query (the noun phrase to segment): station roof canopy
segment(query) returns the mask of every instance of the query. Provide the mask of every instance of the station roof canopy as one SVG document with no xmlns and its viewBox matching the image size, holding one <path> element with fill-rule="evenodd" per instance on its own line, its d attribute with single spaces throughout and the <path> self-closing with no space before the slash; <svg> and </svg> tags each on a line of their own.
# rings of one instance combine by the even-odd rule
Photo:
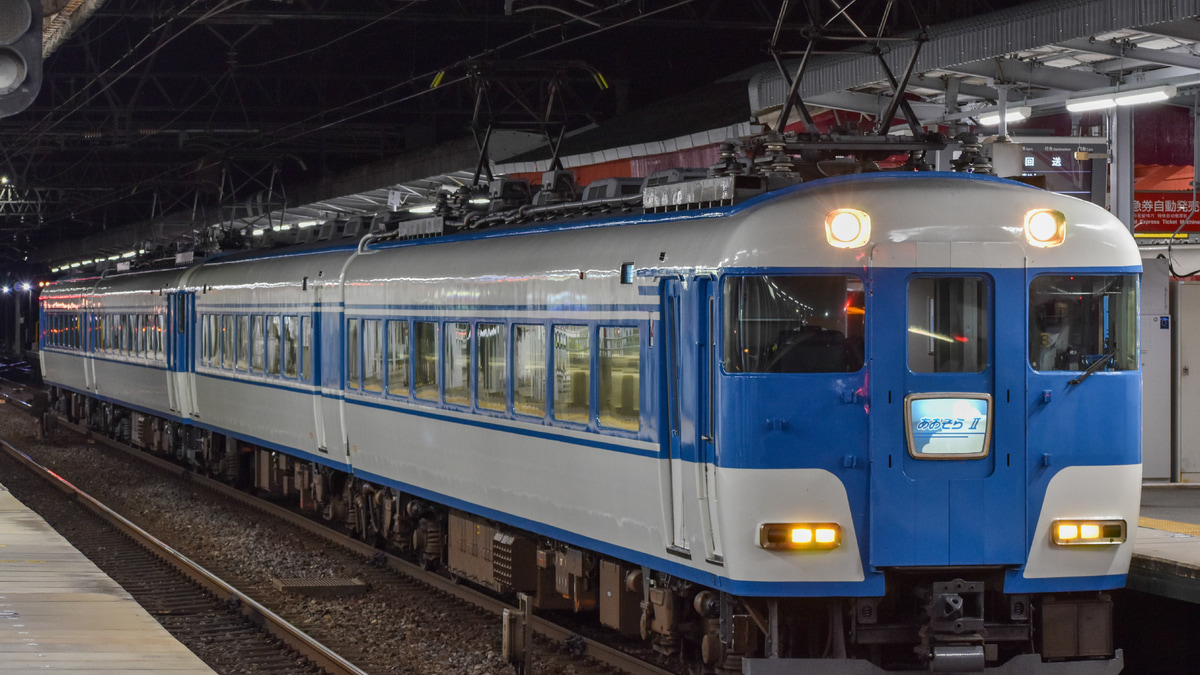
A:
<svg viewBox="0 0 1200 675">
<path fill-rule="evenodd" d="M 496 171 L 535 171 L 545 169 L 554 142 L 568 168 L 619 157 L 684 150 L 745 132 L 753 116 L 772 125 L 805 51 L 812 45 L 798 92 L 807 107 L 879 115 L 892 101 L 892 78 L 906 81 L 906 99 L 921 125 L 973 125 L 987 112 L 1026 107 L 1033 116 L 1118 96 L 1149 95 L 1192 108 L 1200 90 L 1200 0 L 665 0 L 660 3 L 625 0 L 381 0 L 351 3 L 314 0 L 194 0 L 152 4 L 128 0 L 45 0 L 43 89 L 31 107 L 0 122 L 0 227 L 0 258 L 57 266 L 82 257 L 103 261 L 131 250 L 170 251 L 211 243 L 212 235 L 376 216 L 430 201 L 441 190 L 471 182 L 479 165 L 476 135 L 493 125 L 488 157 Z"/>
</svg>

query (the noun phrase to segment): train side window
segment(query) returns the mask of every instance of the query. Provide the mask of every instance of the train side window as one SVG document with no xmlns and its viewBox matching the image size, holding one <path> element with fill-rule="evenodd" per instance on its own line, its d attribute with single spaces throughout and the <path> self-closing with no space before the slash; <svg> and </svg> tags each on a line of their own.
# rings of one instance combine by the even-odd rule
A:
<svg viewBox="0 0 1200 675">
<path fill-rule="evenodd" d="M 242 371 L 248 371 L 249 369 L 251 336 L 249 328 L 250 324 L 250 317 L 247 315 L 237 315 L 237 336 L 236 369 Z"/>
<path fill-rule="evenodd" d="M 208 315 L 203 314 L 198 316 L 198 328 L 196 336 L 197 342 L 197 346 L 196 351 L 200 365 L 207 366 L 209 361 L 209 353 L 208 349 L 209 331 Z"/>
<path fill-rule="evenodd" d="M 470 405 L 470 343 L 471 325 L 467 323 L 447 323 L 445 327 L 444 386 L 444 401 L 449 404 L 465 406 Z"/>
<path fill-rule="evenodd" d="M 1108 371 L 1137 370 L 1139 366 L 1138 338 L 1138 279 L 1136 275 L 1044 275 L 1036 277 L 1030 282 L 1029 357 L 1032 368 L 1037 371 L 1083 371 L 1092 368 Z"/>
<path fill-rule="evenodd" d="M 153 315 L 153 328 L 154 350 L 154 356 L 156 360 L 164 360 L 164 339 L 163 330 L 165 317 L 158 315 Z"/>
<path fill-rule="evenodd" d="M 222 367 L 225 369 L 232 369 L 234 364 L 235 342 L 235 317 L 232 315 L 222 315 Z"/>
<path fill-rule="evenodd" d="M 264 372 L 264 353 L 265 349 L 263 315 L 256 315 L 251 316 L 250 325 L 251 336 L 250 339 L 250 367 L 251 371 L 260 374 Z"/>
<path fill-rule="evenodd" d="M 419 322 L 414 322 L 414 336 L 415 340 L 414 357 L 415 364 L 414 383 L 414 392 L 416 397 L 420 399 L 436 401 L 438 397 L 438 375 L 437 324 L 433 322 Z"/>
<path fill-rule="evenodd" d="M 639 427 L 640 399 L 640 337 L 638 327 L 622 327 L 600 326 L 598 336 L 598 344 L 599 425 L 606 427 L 636 432 Z"/>
<path fill-rule="evenodd" d="M 312 321 L 310 317 L 302 315 L 301 319 L 300 340 L 301 356 L 302 354 L 300 378 L 307 381 L 312 376 Z"/>
<path fill-rule="evenodd" d="M 363 386 L 365 391 L 378 392 L 383 392 L 383 354 L 382 321 L 377 319 L 363 320 L 363 345 L 364 361 Z"/>
<path fill-rule="evenodd" d="M 507 350 L 505 324 L 481 323 L 477 327 L 477 345 L 476 350 L 477 366 L 476 370 L 477 404 L 480 408 L 496 411 L 505 411 L 507 403 Z"/>
<path fill-rule="evenodd" d="M 545 416 L 547 375 L 546 368 L 546 334 L 545 327 L 541 325 L 525 325 L 515 324 L 513 330 L 514 411 L 519 414 L 540 417 Z"/>
<path fill-rule="evenodd" d="M 159 315 L 153 314 L 147 316 L 149 337 L 148 338 L 149 342 L 148 349 L 149 356 L 153 359 L 157 360 L 161 354 L 160 327 Z"/>
<path fill-rule="evenodd" d="M 553 354 L 554 372 L 554 416 L 556 420 L 585 424 L 589 421 L 590 405 L 590 375 L 591 356 L 590 331 L 587 326 L 573 326 L 555 325 L 554 330 Z"/>
<path fill-rule="evenodd" d="M 347 351 L 347 386 L 351 389 L 360 389 L 359 374 L 360 339 L 359 338 L 359 319 L 349 319 L 348 324 L 346 341 Z"/>
<path fill-rule="evenodd" d="M 273 375 L 281 375 L 281 317 L 277 315 L 266 316 L 267 340 L 267 373 Z"/>
<path fill-rule="evenodd" d="M 207 334 L 207 359 L 206 364 L 210 366 L 216 366 L 219 355 L 218 333 L 216 323 L 216 315 L 209 314 L 205 316 L 206 322 L 205 322 Z"/>
<path fill-rule="evenodd" d="M 298 318 L 295 316 L 285 316 L 283 319 L 283 367 L 285 376 L 291 378 L 297 378 L 297 370 Z"/>
<path fill-rule="evenodd" d="M 388 320 L 387 325 L 387 355 L 388 359 L 387 392 L 392 395 L 407 396 L 409 385 L 409 337 L 408 322 L 404 320 Z"/>
<path fill-rule="evenodd" d="M 864 288 L 861 278 L 849 275 L 810 275 L 806 276 L 772 276 L 726 277 L 723 287 L 724 311 L 724 370 L 729 373 L 817 373 L 856 372 L 864 366 Z"/>
</svg>

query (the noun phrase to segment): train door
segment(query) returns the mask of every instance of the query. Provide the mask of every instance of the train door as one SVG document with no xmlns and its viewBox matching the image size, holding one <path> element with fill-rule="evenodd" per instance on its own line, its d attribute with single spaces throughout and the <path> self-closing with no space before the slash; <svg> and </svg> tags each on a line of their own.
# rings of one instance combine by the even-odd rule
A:
<svg viewBox="0 0 1200 675">
<path fill-rule="evenodd" d="M 338 461 L 348 461 L 345 436 L 342 427 L 342 332 L 343 315 L 338 304 L 327 306 L 326 290 L 321 284 L 313 285 L 314 297 L 313 353 L 314 413 L 316 436 L 316 451 Z"/>
<path fill-rule="evenodd" d="M 663 341 L 666 389 L 667 438 L 664 445 L 668 461 L 663 466 L 664 515 L 672 534 L 668 550 L 679 555 L 691 556 L 689 537 L 695 534 L 702 534 L 708 558 L 720 559 L 720 543 L 713 514 L 717 485 L 713 469 L 716 451 L 711 388 L 716 385 L 712 373 L 713 361 L 712 318 L 715 314 L 712 297 L 713 281 L 706 276 L 692 280 L 670 279 L 662 281 L 664 337 Z"/>
<path fill-rule="evenodd" d="M 92 310 L 92 302 L 84 301 L 83 323 L 85 327 L 83 339 L 83 347 L 85 388 L 89 391 L 99 394 L 98 383 L 95 372 L 96 326 L 101 317 Z"/>
<path fill-rule="evenodd" d="M 667 461 L 663 466 L 666 480 L 662 481 L 664 488 L 664 510 L 671 534 L 668 551 L 690 555 L 686 539 L 683 479 L 683 435 L 682 424 L 684 419 L 681 396 L 681 359 L 682 343 L 681 338 L 680 281 L 671 279 L 663 281 L 663 313 L 667 403 L 666 408 L 668 433 L 666 442 Z"/>
<path fill-rule="evenodd" d="M 717 365 L 716 344 L 717 317 L 714 292 L 715 282 L 712 277 L 696 277 L 698 362 L 697 375 L 697 419 L 699 451 L 701 522 L 706 541 L 707 558 L 711 561 L 723 561 L 723 556 L 719 528 L 716 518 L 718 494 L 717 490 L 716 461 L 717 457 L 716 408 Z"/>
<path fill-rule="evenodd" d="M 1024 256 L 1018 248 L 1002 244 L 972 245 L 920 244 L 889 250 L 882 246 L 874 252 L 870 284 L 870 445 L 871 449 L 870 562 L 873 567 L 967 565 L 1023 562 L 1025 537 L 1012 536 L 1025 530 L 1025 441 L 1024 437 L 1025 309 Z M 1000 266 L 978 271 L 953 265 L 956 256 Z"/>
<path fill-rule="evenodd" d="M 168 397 L 169 409 L 183 417 L 191 416 L 193 408 L 190 383 L 195 344 L 192 319 L 195 299 L 194 293 L 180 291 L 169 297 L 166 316 L 161 318 L 166 324 L 158 327 L 168 366 L 167 371 Z"/>
</svg>

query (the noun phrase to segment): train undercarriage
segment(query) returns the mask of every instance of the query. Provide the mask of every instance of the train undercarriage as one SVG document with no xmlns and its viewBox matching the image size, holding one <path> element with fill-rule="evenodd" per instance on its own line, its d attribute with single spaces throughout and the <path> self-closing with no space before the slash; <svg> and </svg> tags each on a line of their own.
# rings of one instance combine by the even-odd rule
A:
<svg viewBox="0 0 1200 675">
<path fill-rule="evenodd" d="M 741 598 L 647 568 L 492 521 L 221 434 L 168 420 L 57 388 L 50 393 L 52 410 L 98 433 L 152 453 L 169 456 L 193 470 L 299 508 L 371 543 L 500 594 L 528 594 L 534 611 L 576 613 L 625 636 L 644 640 L 663 656 L 683 662 L 691 673 L 709 675 L 808 673 L 959 672 L 968 673 L 1118 673 L 1124 663 L 1112 640 L 1112 600 L 1104 592 L 1016 595 L 1003 594 L 1004 568 L 943 568 L 886 570 L 886 596 L 861 598 Z"/>
</svg>

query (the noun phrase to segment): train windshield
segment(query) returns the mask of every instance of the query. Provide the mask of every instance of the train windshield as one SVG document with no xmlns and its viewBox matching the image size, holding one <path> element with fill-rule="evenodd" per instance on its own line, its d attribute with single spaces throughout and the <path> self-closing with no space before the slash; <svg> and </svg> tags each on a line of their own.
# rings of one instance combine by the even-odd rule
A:
<svg viewBox="0 0 1200 675">
<path fill-rule="evenodd" d="M 864 296 L 862 280 L 855 276 L 824 275 L 820 276 L 751 276 L 726 278 L 723 287 L 724 309 L 724 369 L 730 373 L 800 373 L 855 372 L 864 365 Z"/>
<path fill-rule="evenodd" d="M 1109 370 L 1136 370 L 1138 366 L 1137 322 L 1138 284 L 1137 275 L 1045 275 L 1034 278 L 1030 287 L 1029 360 L 1035 371 L 1085 371 L 1091 368 Z"/>
</svg>

